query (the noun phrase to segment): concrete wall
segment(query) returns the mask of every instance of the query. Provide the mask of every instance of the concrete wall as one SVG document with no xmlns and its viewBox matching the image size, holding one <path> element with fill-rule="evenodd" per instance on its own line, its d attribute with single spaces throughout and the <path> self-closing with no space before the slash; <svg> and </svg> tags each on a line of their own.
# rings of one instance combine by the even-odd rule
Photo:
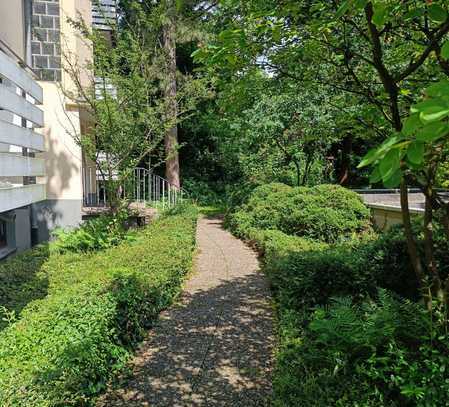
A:
<svg viewBox="0 0 449 407">
<path fill-rule="evenodd" d="M 46 147 L 46 152 L 41 154 L 45 161 L 46 171 L 46 194 L 47 200 L 36 205 L 34 215 L 38 218 L 39 242 L 49 237 L 51 230 L 55 227 L 72 227 L 78 225 L 81 220 L 81 207 L 83 195 L 82 188 L 82 152 L 80 146 L 75 142 L 74 133 L 79 132 L 79 111 L 71 110 L 66 106 L 64 97 L 57 84 L 50 82 L 42 82 L 45 103 L 43 107 L 46 120 L 43 131 Z"/>
<path fill-rule="evenodd" d="M 398 224 L 402 224 L 402 213 L 400 208 L 391 206 L 392 207 L 385 206 L 383 207 L 379 205 L 367 205 L 370 207 L 374 224 L 378 229 L 382 231 L 386 231 L 393 226 Z M 410 211 L 412 217 L 422 215 L 422 210 L 418 209 L 411 209 Z"/>
<path fill-rule="evenodd" d="M 7 43 L 10 48 L 20 57 L 24 60 L 26 60 L 25 44 L 25 34 L 24 13 L 23 0 L 0 0 L 0 17 L 1 21 L 0 28 L 0 39 Z"/>
<path fill-rule="evenodd" d="M 81 217 L 82 201 L 78 200 L 48 200 L 33 204 L 32 211 L 32 226 L 36 229 L 37 233 L 36 238 L 37 242 L 47 241 L 51 238 L 52 232 L 55 228 L 62 228 L 66 229 L 70 227 L 74 227 L 81 223 Z"/>
<path fill-rule="evenodd" d="M 67 97 L 68 93 L 73 91 L 74 87 L 70 76 L 62 69 L 59 83 L 52 81 L 45 81 L 39 82 L 44 91 L 44 105 L 45 127 L 42 133 L 45 139 L 46 147 L 46 152 L 42 154 L 46 165 L 47 200 L 33 206 L 33 214 L 35 225 L 38 229 L 38 240 L 42 241 L 48 238 L 55 227 L 61 227 L 66 228 L 78 225 L 81 221 L 82 199 L 83 199 L 82 172 L 83 162 L 82 151 L 76 140 L 81 136 L 83 124 L 82 113 L 77 105 Z M 67 20 L 81 17 L 88 23 L 90 22 L 91 0 L 59 0 L 54 2 L 59 4 L 59 17 L 61 36 L 60 46 L 62 58 L 62 68 L 69 61 L 81 68 L 92 61 L 92 49 L 77 33 Z M 82 70 L 83 74 L 83 81 L 88 85 L 89 73 Z"/>
<path fill-rule="evenodd" d="M 45 103 L 43 107 L 45 118 L 45 126 L 43 130 L 46 147 L 46 152 L 42 154 L 46 164 L 47 199 L 82 199 L 82 184 L 81 179 L 82 157 L 81 148 L 76 142 L 74 137 L 80 130 L 79 111 L 73 110 L 66 106 L 66 101 L 62 92 L 56 84 L 48 82 L 42 82 L 41 84 L 44 90 L 44 97 Z"/>
<path fill-rule="evenodd" d="M 16 215 L 15 224 L 15 238 L 16 248 L 18 252 L 20 252 L 31 248 L 31 215 L 30 206 L 26 206 L 28 207 L 17 209 L 14 211 Z"/>
</svg>

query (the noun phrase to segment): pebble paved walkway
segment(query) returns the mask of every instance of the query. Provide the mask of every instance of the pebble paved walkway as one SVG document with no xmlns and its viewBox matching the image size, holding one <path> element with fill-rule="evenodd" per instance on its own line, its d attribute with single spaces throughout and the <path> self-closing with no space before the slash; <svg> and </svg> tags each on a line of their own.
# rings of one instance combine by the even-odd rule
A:
<svg viewBox="0 0 449 407">
<path fill-rule="evenodd" d="M 163 312 L 159 322 L 142 344 L 130 366 L 131 373 L 116 389 L 112 389 L 98 401 L 98 407 L 115 406 L 165 406 L 169 407 L 188 406 L 268 406 L 271 393 L 271 375 L 274 340 L 273 331 L 273 315 L 269 300 L 269 292 L 264 276 L 260 273 L 256 255 L 240 241 L 224 230 L 219 219 L 202 218 L 199 222 L 197 233 L 199 252 L 196 263 L 197 271 L 186 284 L 184 292 L 178 304 Z"/>
</svg>

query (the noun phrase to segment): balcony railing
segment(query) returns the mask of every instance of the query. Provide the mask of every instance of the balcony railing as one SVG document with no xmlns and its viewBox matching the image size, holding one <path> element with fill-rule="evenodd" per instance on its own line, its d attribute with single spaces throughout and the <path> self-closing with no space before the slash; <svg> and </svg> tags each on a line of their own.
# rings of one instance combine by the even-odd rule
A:
<svg viewBox="0 0 449 407">
<path fill-rule="evenodd" d="M 117 20 L 117 4 L 116 0 L 93 0 L 92 9 L 92 25 L 94 29 L 108 31 L 112 29 L 112 24 L 115 24 Z"/>
<path fill-rule="evenodd" d="M 95 95 L 98 100 L 102 100 L 106 97 L 117 98 L 117 88 L 112 84 L 110 82 L 107 78 L 95 77 Z"/>
<path fill-rule="evenodd" d="M 7 49 L 5 53 L 0 46 L 0 212 L 6 211 L 30 204 L 45 199 L 45 185 L 35 184 L 35 177 L 41 177 L 45 175 L 45 163 L 42 159 L 34 158 L 35 153 L 39 153 L 45 150 L 43 136 L 35 132 L 36 128 L 43 127 L 44 123 L 43 111 L 36 106 L 43 102 L 43 90 L 34 79 Z"/>
<path fill-rule="evenodd" d="M 5 188 L 0 187 L 0 213 L 15 209 L 24 206 L 40 201 L 45 199 L 46 192 L 46 188 L 45 184 L 33 184 L 31 185 L 24 185 L 4 187 Z"/>
</svg>

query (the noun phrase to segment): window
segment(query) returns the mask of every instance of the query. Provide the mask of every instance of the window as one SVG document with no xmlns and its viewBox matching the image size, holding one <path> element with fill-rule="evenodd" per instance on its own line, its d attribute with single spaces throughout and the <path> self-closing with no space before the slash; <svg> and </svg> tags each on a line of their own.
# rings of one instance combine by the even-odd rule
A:
<svg viewBox="0 0 449 407">
<path fill-rule="evenodd" d="M 0 248 L 7 246 L 7 225 L 5 221 L 0 219 Z"/>
</svg>

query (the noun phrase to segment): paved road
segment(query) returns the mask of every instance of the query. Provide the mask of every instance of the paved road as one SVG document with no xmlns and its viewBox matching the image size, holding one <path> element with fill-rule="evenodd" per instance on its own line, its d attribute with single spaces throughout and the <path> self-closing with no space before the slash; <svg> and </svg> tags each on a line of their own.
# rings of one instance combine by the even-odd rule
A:
<svg viewBox="0 0 449 407">
<path fill-rule="evenodd" d="M 165 406 L 169 407 L 188 406 L 268 406 L 271 393 L 272 356 L 274 343 L 273 328 L 273 315 L 266 281 L 260 272 L 256 255 L 240 241 L 224 230 L 219 219 L 202 218 L 199 222 L 197 233 L 199 252 L 196 263 L 196 272 L 186 284 L 184 292 L 178 304 L 162 313 L 160 320 L 139 349 L 130 367 L 132 373 L 116 389 L 112 389 L 98 401 L 98 407 L 113 406 Z"/>
</svg>

